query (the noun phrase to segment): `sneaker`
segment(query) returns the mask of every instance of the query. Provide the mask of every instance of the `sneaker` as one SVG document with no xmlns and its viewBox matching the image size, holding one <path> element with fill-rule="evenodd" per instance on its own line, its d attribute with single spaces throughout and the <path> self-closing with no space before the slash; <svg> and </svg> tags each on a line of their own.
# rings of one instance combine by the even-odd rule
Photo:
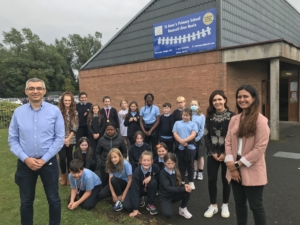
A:
<svg viewBox="0 0 300 225">
<path fill-rule="evenodd" d="M 189 182 L 189 186 L 190 186 L 192 190 L 195 190 L 195 187 L 194 182 Z"/>
<path fill-rule="evenodd" d="M 180 215 L 186 218 L 187 219 L 188 219 L 192 218 L 192 214 L 187 210 L 187 207 L 183 208 L 179 207 L 179 215 Z"/>
<path fill-rule="evenodd" d="M 197 172 L 195 170 L 194 173 L 193 179 L 196 179 L 197 177 Z"/>
<path fill-rule="evenodd" d="M 144 197 L 143 195 L 140 199 L 139 203 L 139 207 L 144 207 L 145 206 L 145 202 Z"/>
<path fill-rule="evenodd" d="M 183 186 L 185 183 L 183 180 L 182 182 Z"/>
<path fill-rule="evenodd" d="M 154 215 L 158 214 L 158 212 L 154 205 L 149 205 L 149 203 L 146 207 L 146 209 L 151 213 L 149 214 Z"/>
<path fill-rule="evenodd" d="M 209 218 L 210 218 L 215 214 L 218 212 L 218 207 L 216 206 L 210 205 L 208 209 L 204 214 L 204 217 Z"/>
<path fill-rule="evenodd" d="M 198 172 L 198 176 L 197 179 L 199 180 L 203 180 L 203 173 L 202 172 Z"/>
<path fill-rule="evenodd" d="M 119 199 L 113 207 L 114 211 L 121 211 L 123 208 L 122 203 Z"/>
<path fill-rule="evenodd" d="M 225 218 L 229 218 L 230 216 L 229 209 L 228 208 L 228 204 L 223 204 L 221 208 L 222 209 L 221 214 L 222 217 Z"/>
</svg>

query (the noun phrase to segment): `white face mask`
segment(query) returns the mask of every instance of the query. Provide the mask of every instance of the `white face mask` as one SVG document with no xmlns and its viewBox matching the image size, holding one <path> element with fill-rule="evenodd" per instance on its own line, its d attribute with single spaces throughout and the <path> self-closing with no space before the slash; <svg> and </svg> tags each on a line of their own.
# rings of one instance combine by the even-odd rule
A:
<svg viewBox="0 0 300 225">
<path fill-rule="evenodd" d="M 198 110 L 198 106 L 192 106 L 189 108 L 193 111 L 197 111 Z"/>
</svg>

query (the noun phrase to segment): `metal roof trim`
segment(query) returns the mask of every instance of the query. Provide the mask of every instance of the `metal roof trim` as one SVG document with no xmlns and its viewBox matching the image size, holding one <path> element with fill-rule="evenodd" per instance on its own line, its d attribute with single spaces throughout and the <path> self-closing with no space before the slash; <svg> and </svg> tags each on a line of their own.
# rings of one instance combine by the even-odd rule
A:
<svg viewBox="0 0 300 225">
<path fill-rule="evenodd" d="M 283 0 L 286 2 L 300 15 L 300 11 L 295 8 L 292 3 L 289 2 L 289 0 Z"/>
<path fill-rule="evenodd" d="M 81 70 L 83 70 L 86 65 L 88 64 L 100 53 L 122 32 L 126 28 L 143 12 L 153 3 L 157 0 L 151 0 L 148 4 L 139 11 L 134 17 L 119 30 L 108 42 L 104 45 L 89 59 L 80 69 Z"/>
</svg>

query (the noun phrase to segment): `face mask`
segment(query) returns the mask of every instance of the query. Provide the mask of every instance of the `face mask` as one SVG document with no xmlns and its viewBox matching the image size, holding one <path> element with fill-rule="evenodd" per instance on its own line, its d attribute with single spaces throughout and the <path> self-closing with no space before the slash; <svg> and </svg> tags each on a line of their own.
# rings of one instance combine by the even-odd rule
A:
<svg viewBox="0 0 300 225">
<path fill-rule="evenodd" d="M 192 106 L 189 108 L 193 111 L 197 111 L 198 110 L 198 106 Z"/>
</svg>

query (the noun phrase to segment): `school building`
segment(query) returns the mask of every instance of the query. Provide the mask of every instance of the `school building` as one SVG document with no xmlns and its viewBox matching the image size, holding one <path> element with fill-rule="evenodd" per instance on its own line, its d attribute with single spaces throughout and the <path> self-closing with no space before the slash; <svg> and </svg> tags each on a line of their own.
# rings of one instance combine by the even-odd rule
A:
<svg viewBox="0 0 300 225">
<path fill-rule="evenodd" d="M 292 121 L 299 122 L 300 118 L 299 107 L 300 43 L 300 13 L 285 0 L 152 0 L 133 18 L 106 44 L 87 62 L 83 65 L 79 73 L 80 90 L 88 93 L 90 102 L 102 104 L 102 97 L 109 94 L 112 99 L 112 105 L 118 109 L 120 100 L 125 97 L 128 101 L 137 100 L 140 108 L 145 104 L 143 98 L 146 93 L 151 92 L 155 98 L 154 103 L 160 107 L 165 102 L 170 102 L 175 110 L 177 96 L 185 96 L 188 105 L 192 98 L 198 99 L 204 112 L 208 106 L 208 99 L 214 89 L 223 89 L 228 97 L 228 105 L 231 110 L 235 111 L 235 93 L 238 87 L 243 84 L 253 84 L 259 92 L 261 97 L 261 112 L 270 120 L 271 136 L 273 140 L 279 139 L 279 121 Z"/>
</svg>

